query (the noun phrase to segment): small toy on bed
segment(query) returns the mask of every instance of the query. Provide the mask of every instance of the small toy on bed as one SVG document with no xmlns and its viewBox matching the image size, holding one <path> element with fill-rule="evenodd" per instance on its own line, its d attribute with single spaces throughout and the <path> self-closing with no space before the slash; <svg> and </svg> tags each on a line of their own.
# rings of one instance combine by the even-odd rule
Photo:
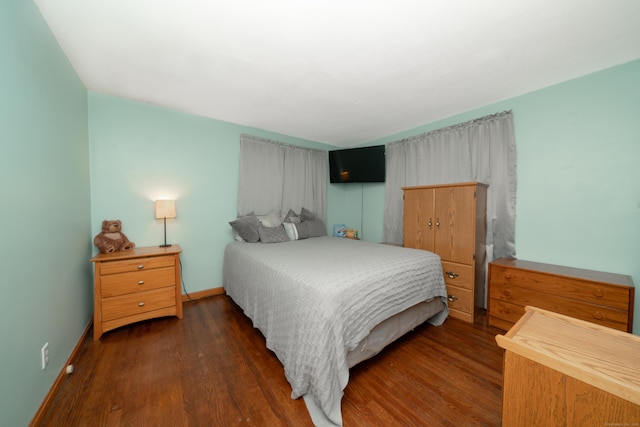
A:
<svg viewBox="0 0 640 427">
<path fill-rule="evenodd" d="M 135 247 L 135 243 L 131 242 L 124 233 L 121 232 L 122 224 L 120 220 L 103 220 L 101 232 L 95 236 L 93 241 L 95 246 L 103 253 L 111 253 L 117 251 L 127 251 L 132 249 Z"/>
</svg>

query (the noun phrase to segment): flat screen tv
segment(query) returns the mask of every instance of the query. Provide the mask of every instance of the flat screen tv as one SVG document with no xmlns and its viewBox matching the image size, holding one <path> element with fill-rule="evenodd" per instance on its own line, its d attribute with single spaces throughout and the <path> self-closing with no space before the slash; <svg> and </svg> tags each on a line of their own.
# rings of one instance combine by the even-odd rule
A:
<svg viewBox="0 0 640 427">
<path fill-rule="evenodd" d="M 385 145 L 346 149 L 329 151 L 330 183 L 362 183 L 385 182 Z"/>
</svg>

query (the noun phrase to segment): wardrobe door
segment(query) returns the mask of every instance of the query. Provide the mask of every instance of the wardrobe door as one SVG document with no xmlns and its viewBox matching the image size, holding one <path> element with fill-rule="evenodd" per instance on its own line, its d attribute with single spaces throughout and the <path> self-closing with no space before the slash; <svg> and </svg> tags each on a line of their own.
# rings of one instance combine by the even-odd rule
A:
<svg viewBox="0 0 640 427">
<path fill-rule="evenodd" d="M 435 189 L 435 217 L 434 221 L 435 237 L 434 252 L 440 255 L 443 260 L 453 262 L 473 265 L 475 249 L 474 239 L 475 235 L 475 185 L 473 186 L 464 186 L 442 187 Z"/>
<path fill-rule="evenodd" d="M 404 246 L 412 248 L 434 251 L 434 237 L 433 235 L 435 227 L 433 218 L 434 216 L 434 195 L 435 193 L 433 189 L 417 189 L 404 191 Z"/>
</svg>

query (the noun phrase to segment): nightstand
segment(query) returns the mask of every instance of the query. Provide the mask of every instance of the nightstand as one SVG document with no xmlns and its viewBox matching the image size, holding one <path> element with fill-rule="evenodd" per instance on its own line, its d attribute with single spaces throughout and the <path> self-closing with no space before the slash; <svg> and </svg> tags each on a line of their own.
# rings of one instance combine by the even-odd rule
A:
<svg viewBox="0 0 640 427">
<path fill-rule="evenodd" d="M 94 264 L 94 308 L 93 339 L 97 342 L 103 333 L 128 324 L 157 317 L 172 316 L 183 317 L 180 272 L 180 262 L 179 255 L 182 251 L 178 244 L 167 247 L 137 247 L 130 251 L 116 252 L 107 254 L 101 253 L 90 259 Z"/>
</svg>

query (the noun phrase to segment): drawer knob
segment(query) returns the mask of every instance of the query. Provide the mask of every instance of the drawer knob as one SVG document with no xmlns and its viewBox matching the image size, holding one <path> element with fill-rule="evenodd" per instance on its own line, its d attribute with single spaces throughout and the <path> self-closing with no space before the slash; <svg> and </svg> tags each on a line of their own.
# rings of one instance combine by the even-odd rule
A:
<svg viewBox="0 0 640 427">
<path fill-rule="evenodd" d="M 142 281 L 141 279 L 139 282 L 138 280 L 138 285 L 143 285 L 144 283 L 143 279 Z"/>
<path fill-rule="evenodd" d="M 448 299 L 450 302 L 454 302 L 454 301 L 458 300 L 458 297 L 457 297 L 453 295 L 448 295 Z"/>
<path fill-rule="evenodd" d="M 511 294 L 510 290 L 506 289 L 502 291 L 503 296 L 508 297 L 512 296 L 511 295 Z"/>
<path fill-rule="evenodd" d="M 506 279 L 510 279 L 514 277 L 513 276 L 511 273 L 505 273 L 504 276 Z"/>
<path fill-rule="evenodd" d="M 445 272 L 445 273 L 450 279 L 454 279 L 458 277 L 459 275 L 457 273 L 453 272 Z"/>
<path fill-rule="evenodd" d="M 597 288 L 593 291 L 593 295 L 598 298 L 600 298 L 604 297 L 604 293 L 602 289 L 601 288 Z"/>
<path fill-rule="evenodd" d="M 603 319 L 603 315 L 600 311 L 596 311 L 592 313 L 593 317 L 599 320 Z"/>
<path fill-rule="evenodd" d="M 146 304 L 143 302 L 142 302 L 138 303 L 139 308 L 140 307 L 142 307 Z"/>
<path fill-rule="evenodd" d="M 140 264 L 137 266 L 137 269 L 143 269 L 144 267 L 144 265 Z"/>
<path fill-rule="evenodd" d="M 511 308 L 509 307 L 501 307 L 501 312 L 507 314 L 511 313 Z"/>
</svg>

